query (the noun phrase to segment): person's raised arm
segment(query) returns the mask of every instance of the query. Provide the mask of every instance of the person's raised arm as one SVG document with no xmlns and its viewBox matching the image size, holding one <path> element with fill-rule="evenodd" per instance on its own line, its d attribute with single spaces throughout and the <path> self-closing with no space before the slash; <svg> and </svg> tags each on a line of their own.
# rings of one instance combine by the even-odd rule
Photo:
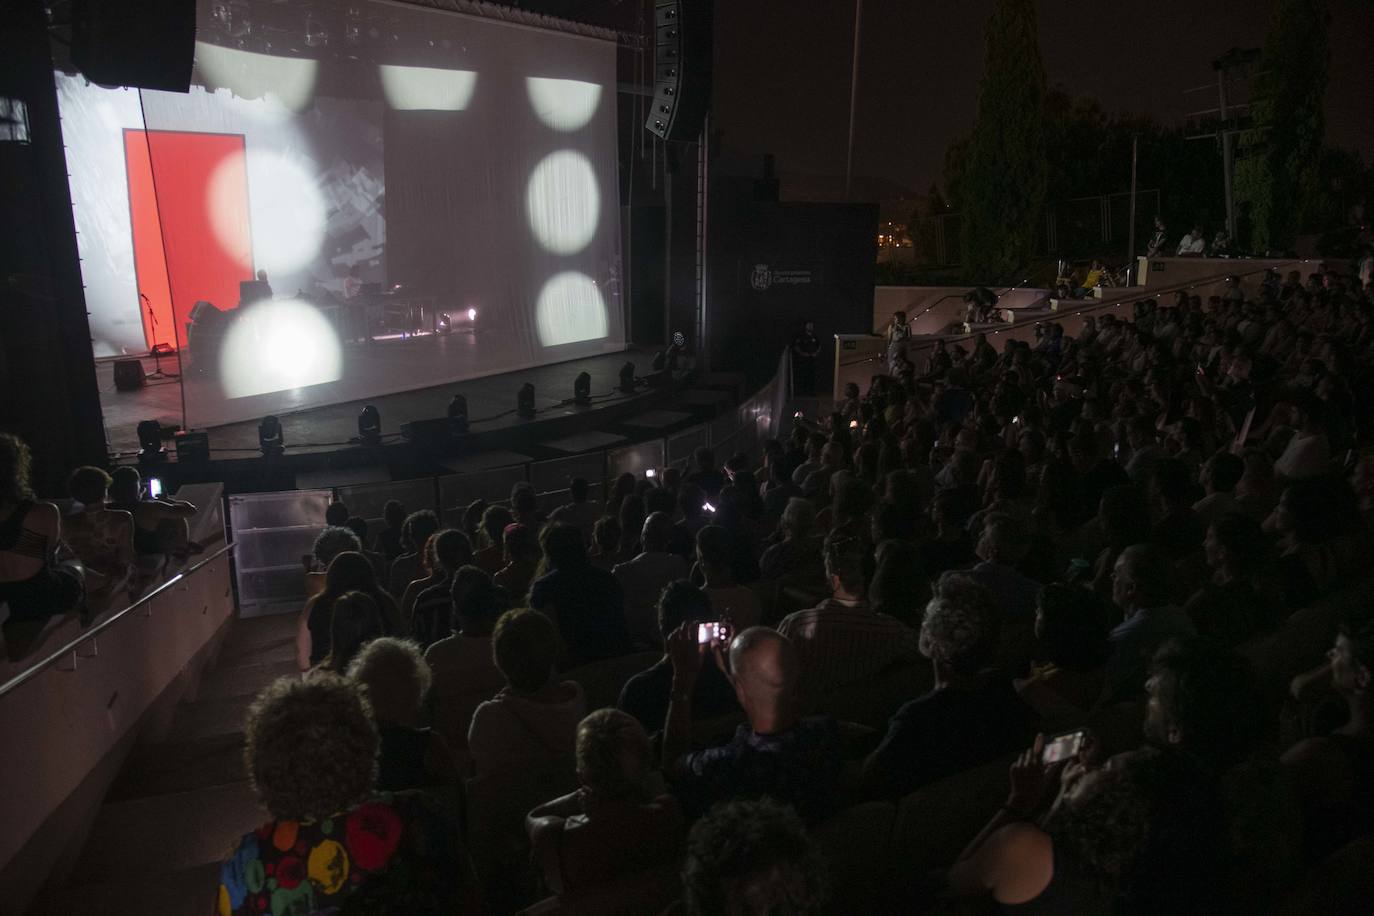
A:
<svg viewBox="0 0 1374 916">
<path fill-rule="evenodd" d="M 696 625 L 689 621 L 681 625 L 669 635 L 665 643 L 665 649 L 670 661 L 673 674 L 662 740 L 662 765 L 666 776 L 674 773 L 680 759 L 690 750 L 691 709 L 692 695 L 702 665 L 702 646 L 698 643 Z"/>
</svg>

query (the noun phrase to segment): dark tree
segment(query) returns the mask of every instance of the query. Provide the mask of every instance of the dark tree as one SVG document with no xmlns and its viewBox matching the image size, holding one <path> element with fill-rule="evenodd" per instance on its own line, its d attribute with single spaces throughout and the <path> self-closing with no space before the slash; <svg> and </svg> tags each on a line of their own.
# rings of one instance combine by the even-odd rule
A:
<svg viewBox="0 0 1374 916">
<path fill-rule="evenodd" d="M 1296 234 L 1306 228 L 1318 216 L 1324 123 L 1322 102 L 1328 79 L 1328 17 L 1325 0 L 1275 0 L 1273 17 L 1261 60 L 1262 74 L 1256 82 L 1256 98 L 1251 110 L 1255 128 L 1241 137 L 1241 158 L 1237 161 L 1235 183 L 1238 202 L 1248 205 L 1253 222 L 1254 247 L 1259 250 L 1288 250 Z"/>
<path fill-rule="evenodd" d="M 961 204 L 964 263 L 970 279 L 985 284 L 1015 279 L 1031 260 L 1035 240 L 1042 227 L 1046 201 L 1047 165 L 1043 117 L 1045 77 L 1040 55 L 1035 0 L 998 0 L 988 23 L 985 71 L 980 90 L 977 118 L 957 190 L 951 187 L 951 198 Z"/>
</svg>

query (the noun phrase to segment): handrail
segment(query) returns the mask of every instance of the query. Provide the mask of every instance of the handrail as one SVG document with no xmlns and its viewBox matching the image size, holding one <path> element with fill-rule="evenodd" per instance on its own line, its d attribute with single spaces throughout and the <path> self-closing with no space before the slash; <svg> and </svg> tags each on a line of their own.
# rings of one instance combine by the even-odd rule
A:
<svg viewBox="0 0 1374 916">
<path fill-rule="evenodd" d="M 944 301 L 955 298 L 961 298 L 968 295 L 968 291 L 961 293 L 952 293 L 941 297 L 907 320 L 908 328 L 918 319 Z M 995 294 L 999 299 L 1004 295 L 1021 287 L 1030 282 L 1030 277 L 1015 285 L 1006 288 Z M 879 329 L 872 333 L 881 333 Z M 979 288 L 975 286 L 971 289 Z"/>
<path fill-rule="evenodd" d="M 0 686 L 0 698 L 35 677 L 48 667 L 79 648 L 82 644 L 96 637 L 131 612 L 165 592 L 182 579 L 190 576 L 206 565 L 231 552 L 235 545 L 229 542 L 214 553 L 202 559 L 194 565 L 178 573 L 136 601 L 70 640 L 61 647 Z"/>
</svg>

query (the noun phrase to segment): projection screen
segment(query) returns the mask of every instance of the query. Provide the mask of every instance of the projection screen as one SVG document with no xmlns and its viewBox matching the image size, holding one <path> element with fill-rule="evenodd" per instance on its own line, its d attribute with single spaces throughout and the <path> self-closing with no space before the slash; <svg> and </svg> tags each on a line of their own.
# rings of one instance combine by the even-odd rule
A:
<svg viewBox="0 0 1374 916">
<path fill-rule="evenodd" d="M 101 87 L 69 73 L 56 76 L 95 356 L 143 355 L 159 344 L 179 351 L 187 426 L 207 427 L 624 349 L 618 227 L 614 42 L 383 1 L 321 4 L 201 1 L 193 85 L 188 94 Z"/>
</svg>

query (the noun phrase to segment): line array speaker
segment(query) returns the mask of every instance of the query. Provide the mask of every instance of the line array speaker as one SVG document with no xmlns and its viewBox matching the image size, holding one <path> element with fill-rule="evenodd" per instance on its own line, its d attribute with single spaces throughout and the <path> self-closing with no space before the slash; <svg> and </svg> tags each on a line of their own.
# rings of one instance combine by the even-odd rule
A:
<svg viewBox="0 0 1374 916">
<path fill-rule="evenodd" d="M 193 64 L 197 3 L 186 0 L 74 0 L 72 7 L 72 60 L 87 78 L 99 84 L 182 92 L 189 92 Z"/>
<path fill-rule="evenodd" d="M 712 0 L 659 0 L 655 7 L 655 92 L 645 127 L 667 141 L 695 141 L 700 135 L 711 96 L 712 46 Z"/>
</svg>

